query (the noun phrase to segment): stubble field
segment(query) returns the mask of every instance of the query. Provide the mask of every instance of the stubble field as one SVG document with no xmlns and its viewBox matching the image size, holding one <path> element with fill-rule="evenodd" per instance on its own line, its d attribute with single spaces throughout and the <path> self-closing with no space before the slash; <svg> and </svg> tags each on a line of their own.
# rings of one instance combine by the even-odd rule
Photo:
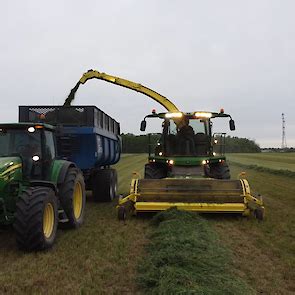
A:
<svg viewBox="0 0 295 295">
<path fill-rule="evenodd" d="M 59 230 L 57 242 L 52 250 L 42 253 L 23 253 L 17 250 L 12 229 L 2 228 L 0 234 L 0 294 L 140 294 L 144 291 L 137 285 L 138 266 L 147 255 L 146 248 L 150 241 L 150 234 L 153 229 L 149 217 L 142 218 L 138 217 L 130 218 L 125 223 L 117 221 L 115 203 L 93 203 L 89 195 L 86 211 L 85 224 L 78 230 Z M 266 217 L 263 222 L 259 222 L 255 219 L 229 215 L 208 215 L 204 216 L 206 222 L 217 234 L 219 241 L 230 251 L 232 258 L 230 267 L 233 275 L 241 279 L 259 294 L 295 294 L 295 220 L 294 216 L 295 202 L 295 181 L 294 177 L 266 172 L 248 168 L 252 159 L 255 165 L 264 165 L 272 169 L 287 169 L 294 172 L 295 155 L 276 155 L 276 162 L 271 155 L 260 154 L 246 155 L 233 155 L 229 155 L 232 179 L 244 169 L 253 190 L 263 195 L 266 208 Z M 146 161 L 146 155 L 123 155 L 121 161 L 116 165 L 119 177 L 119 191 L 124 194 L 128 192 L 132 171 L 143 173 L 143 167 Z"/>
</svg>

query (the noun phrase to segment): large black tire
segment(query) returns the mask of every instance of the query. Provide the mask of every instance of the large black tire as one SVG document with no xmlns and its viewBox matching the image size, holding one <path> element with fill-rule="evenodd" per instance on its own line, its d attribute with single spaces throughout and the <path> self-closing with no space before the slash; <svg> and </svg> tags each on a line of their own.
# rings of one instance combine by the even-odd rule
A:
<svg viewBox="0 0 295 295">
<path fill-rule="evenodd" d="M 38 186 L 38 187 L 29 188 L 22 193 L 16 204 L 16 210 L 14 226 L 16 233 L 16 239 L 18 247 L 22 250 L 29 251 L 35 251 L 49 249 L 54 243 L 56 236 L 58 220 L 58 210 L 57 199 L 53 190 L 47 187 Z"/>
<path fill-rule="evenodd" d="M 216 179 L 230 179 L 230 171 L 229 167 L 227 163 L 218 163 L 216 164 L 212 164 L 210 167 L 210 171 L 211 177 L 215 178 Z"/>
<path fill-rule="evenodd" d="M 94 201 L 99 202 L 110 202 L 116 197 L 117 193 L 117 173 L 115 169 L 111 169 L 107 168 L 108 169 L 103 169 L 96 171 L 93 181 L 93 197 Z"/>
<path fill-rule="evenodd" d="M 167 173 L 164 168 L 164 167 L 151 163 L 145 165 L 145 169 L 144 178 L 147 179 L 159 179 L 167 177 Z"/>
<path fill-rule="evenodd" d="M 78 228 L 82 224 L 84 220 L 84 216 L 86 199 L 85 185 L 83 176 L 80 170 L 76 168 L 69 168 L 66 175 L 65 179 L 59 190 L 59 196 L 62 207 L 68 219 L 67 226 L 71 228 Z"/>
</svg>

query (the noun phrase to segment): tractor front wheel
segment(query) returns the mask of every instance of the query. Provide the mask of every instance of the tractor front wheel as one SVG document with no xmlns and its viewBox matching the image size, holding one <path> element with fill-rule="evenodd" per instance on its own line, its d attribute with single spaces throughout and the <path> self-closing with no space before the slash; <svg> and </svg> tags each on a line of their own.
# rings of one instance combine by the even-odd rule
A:
<svg viewBox="0 0 295 295">
<path fill-rule="evenodd" d="M 163 167 L 159 165 L 157 165 L 153 163 L 149 163 L 145 165 L 145 169 L 144 176 L 145 179 L 161 179 L 167 177 L 167 173 Z"/>
<path fill-rule="evenodd" d="M 16 239 L 19 248 L 26 251 L 33 251 L 44 250 L 51 247 L 54 243 L 56 236 L 58 220 L 58 208 L 56 195 L 52 189 L 47 187 L 38 186 L 26 189 L 19 198 L 19 199 L 16 205 L 16 212 L 14 226 L 16 233 Z"/>
<path fill-rule="evenodd" d="M 229 167 L 227 163 L 218 163 L 216 164 L 212 164 L 210 167 L 210 173 L 211 177 L 215 178 L 216 179 L 230 179 L 230 171 Z"/>
</svg>

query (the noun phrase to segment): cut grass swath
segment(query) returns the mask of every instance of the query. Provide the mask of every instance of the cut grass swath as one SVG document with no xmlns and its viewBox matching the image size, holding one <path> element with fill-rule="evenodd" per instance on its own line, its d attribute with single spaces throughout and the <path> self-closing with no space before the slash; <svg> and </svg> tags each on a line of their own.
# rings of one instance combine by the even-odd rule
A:
<svg viewBox="0 0 295 295">
<path fill-rule="evenodd" d="M 281 169 L 273 169 L 256 165 L 250 164 L 252 165 L 243 164 L 239 162 L 231 161 L 228 162 L 242 168 L 251 169 L 261 172 L 264 172 L 276 175 L 279 175 L 289 177 L 295 177 L 295 172 L 289 170 Z"/>
<path fill-rule="evenodd" d="M 165 212 L 158 213 L 151 222 L 156 226 L 153 231 L 150 237 L 150 242 L 146 248 L 147 256 L 141 262 L 139 269 L 138 283 L 141 288 L 149 294 L 254 294 L 253 289 L 240 279 L 233 275 L 230 269 L 231 257 L 229 250 L 222 246 L 218 239 L 216 234 L 207 221 L 196 214 L 172 209 Z"/>
</svg>

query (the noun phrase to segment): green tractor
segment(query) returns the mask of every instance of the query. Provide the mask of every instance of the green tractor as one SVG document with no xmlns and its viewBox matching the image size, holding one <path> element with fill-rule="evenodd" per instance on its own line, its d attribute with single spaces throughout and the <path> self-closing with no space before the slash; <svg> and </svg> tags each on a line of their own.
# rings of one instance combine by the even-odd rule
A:
<svg viewBox="0 0 295 295">
<path fill-rule="evenodd" d="M 0 225 L 13 225 L 16 235 L 17 246 L 21 249 L 27 251 L 43 250 L 51 247 L 55 241 L 58 223 L 62 223 L 69 228 L 76 228 L 83 224 L 86 195 L 83 175 L 74 163 L 56 158 L 55 128 L 49 124 L 23 123 L 0 124 Z"/>
</svg>

